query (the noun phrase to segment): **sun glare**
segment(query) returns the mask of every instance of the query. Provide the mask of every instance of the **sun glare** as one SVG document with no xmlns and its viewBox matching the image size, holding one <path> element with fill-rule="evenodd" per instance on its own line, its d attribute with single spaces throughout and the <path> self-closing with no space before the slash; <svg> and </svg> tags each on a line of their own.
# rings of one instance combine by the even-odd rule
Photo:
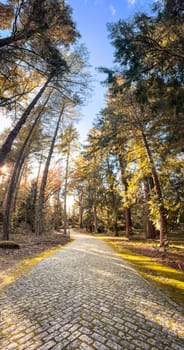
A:
<svg viewBox="0 0 184 350">
<path fill-rule="evenodd" d="M 70 195 L 68 196 L 67 197 L 67 212 L 70 212 L 70 209 L 71 211 L 74 203 L 74 196 Z"/>
</svg>

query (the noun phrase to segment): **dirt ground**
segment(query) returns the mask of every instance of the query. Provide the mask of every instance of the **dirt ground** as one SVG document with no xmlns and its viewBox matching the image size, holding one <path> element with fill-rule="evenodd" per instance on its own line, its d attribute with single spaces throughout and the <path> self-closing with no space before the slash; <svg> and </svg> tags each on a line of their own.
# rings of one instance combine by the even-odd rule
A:
<svg viewBox="0 0 184 350">
<path fill-rule="evenodd" d="M 0 285 L 5 276 L 10 276 L 13 270 L 16 266 L 16 264 L 25 259 L 30 259 L 36 256 L 45 251 L 55 247 L 59 245 L 63 245 L 69 242 L 71 238 L 63 236 L 63 232 L 54 232 L 45 234 L 40 237 L 36 237 L 27 232 L 17 234 L 9 238 L 12 241 L 14 241 L 20 245 L 20 249 L 8 249 L 0 248 Z"/>
</svg>

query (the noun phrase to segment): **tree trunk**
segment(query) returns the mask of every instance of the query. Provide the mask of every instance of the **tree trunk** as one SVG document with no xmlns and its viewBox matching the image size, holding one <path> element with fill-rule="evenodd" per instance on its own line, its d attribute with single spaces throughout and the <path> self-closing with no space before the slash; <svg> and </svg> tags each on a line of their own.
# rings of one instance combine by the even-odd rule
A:
<svg viewBox="0 0 184 350">
<path fill-rule="evenodd" d="M 82 192 L 79 197 L 79 226 L 82 230 L 84 228 L 83 223 L 83 211 L 84 211 L 82 203 Z"/>
<path fill-rule="evenodd" d="M 118 216 L 116 211 L 115 215 L 114 230 L 114 236 L 117 237 L 119 236 L 118 225 Z"/>
<path fill-rule="evenodd" d="M 11 212 L 14 213 L 15 213 L 16 209 L 17 202 L 19 189 L 20 185 L 23 175 L 24 169 L 24 164 L 26 163 L 24 163 L 21 168 L 19 174 L 18 174 L 16 179 L 15 181 L 15 185 L 14 192 L 12 200 Z M 25 159 L 24 160 L 25 162 Z"/>
<path fill-rule="evenodd" d="M 130 237 L 131 237 L 133 233 L 132 232 L 132 224 L 131 213 L 131 209 L 130 205 L 128 208 L 126 205 L 125 210 L 125 234 L 128 239 L 130 239 Z M 127 202 L 127 194 L 128 186 L 127 181 L 124 177 L 123 180 L 123 182 L 125 190 L 125 202 Z"/>
<path fill-rule="evenodd" d="M 126 205 L 125 210 L 125 234 L 128 239 L 130 239 L 130 237 L 132 234 L 132 228 L 131 211 L 131 207 L 127 207 Z M 127 193 L 128 187 L 127 180 L 125 176 L 124 169 L 123 159 L 122 154 L 119 153 L 118 156 L 120 167 L 122 182 L 123 186 L 124 184 L 125 192 L 125 200 L 127 203 Z"/>
<path fill-rule="evenodd" d="M 131 211 L 130 207 L 125 207 L 125 227 L 126 225 L 125 230 L 125 234 L 128 239 L 130 239 L 130 237 L 132 234 L 132 224 L 131 215 Z"/>
<path fill-rule="evenodd" d="M 3 239 L 8 241 L 9 239 L 10 233 L 10 229 L 9 220 L 11 208 L 11 204 L 8 199 L 8 198 L 10 198 L 8 197 L 13 195 L 13 190 L 15 190 L 10 187 L 8 191 L 6 203 L 6 205 L 3 215 Z"/>
<path fill-rule="evenodd" d="M 68 184 L 68 180 L 69 166 L 70 150 L 70 145 L 67 151 L 66 168 L 65 176 L 64 193 L 64 210 L 63 215 L 64 213 L 63 217 L 64 221 L 64 235 L 67 236 L 68 217 L 67 216 L 67 198 Z"/>
<path fill-rule="evenodd" d="M 159 179 L 157 173 L 152 155 L 145 135 L 142 129 L 141 132 L 144 145 L 146 150 L 147 156 L 151 166 L 153 180 L 156 193 L 158 201 L 159 216 L 160 226 L 160 247 L 164 247 L 165 240 L 167 233 L 167 224 L 165 214 L 165 209 L 164 207 L 162 193 L 160 184 Z"/>
<path fill-rule="evenodd" d="M 2 164 L 10 151 L 13 143 L 19 132 L 26 121 L 32 110 L 35 106 L 37 102 L 40 98 L 48 85 L 50 81 L 52 76 L 50 76 L 37 94 L 32 101 L 28 107 L 27 107 L 22 116 L 17 123 L 13 129 L 8 136 L 6 140 L 2 146 L 0 150 L 0 164 Z"/>
<path fill-rule="evenodd" d="M 11 177 L 6 198 L 5 207 L 3 218 L 3 238 L 7 240 L 9 240 L 10 228 L 10 215 L 12 204 L 13 196 L 19 180 L 21 170 L 25 160 L 26 154 L 27 148 L 28 150 L 30 140 L 35 128 L 43 110 L 49 99 L 51 94 L 51 91 L 35 120 L 31 127 L 27 136 L 22 146 L 20 151 Z"/>
<path fill-rule="evenodd" d="M 3 239 L 8 240 L 9 240 L 10 230 L 10 212 L 11 214 L 12 203 L 14 192 L 16 188 L 17 183 L 18 183 L 22 167 L 24 163 L 25 157 L 23 154 L 23 148 L 22 148 L 19 154 L 19 156 L 14 167 L 14 168 L 9 185 L 5 203 L 5 207 L 3 215 Z"/>
<path fill-rule="evenodd" d="M 80 205 L 79 210 L 79 226 L 82 230 L 84 228 L 83 221 L 83 211 L 84 211 L 82 207 Z"/>
<path fill-rule="evenodd" d="M 39 162 L 39 165 L 36 179 L 35 186 L 35 191 L 33 200 L 33 204 L 35 209 L 34 224 L 32 225 L 33 227 L 33 229 L 32 229 L 35 234 L 36 229 L 35 225 L 36 221 L 36 206 L 37 202 L 38 190 L 39 177 L 40 177 L 42 162 L 43 162 L 43 151 L 42 151 Z"/>
<path fill-rule="evenodd" d="M 118 227 L 118 214 L 117 201 L 115 193 L 114 183 L 114 179 L 112 182 L 113 173 L 112 170 L 110 166 L 109 159 L 109 154 L 107 154 L 106 160 L 107 164 L 108 174 L 110 177 L 109 185 L 110 191 L 112 195 L 112 204 L 111 217 L 113 224 L 113 232 L 115 237 L 117 237 L 119 236 Z"/>
<path fill-rule="evenodd" d="M 94 232 L 97 232 L 98 228 L 97 223 L 97 209 L 96 204 L 94 204 L 93 211 L 93 217 L 94 215 L 93 220 L 94 228 Z"/>
<path fill-rule="evenodd" d="M 55 230 L 59 230 L 59 229 L 61 225 L 61 210 L 60 193 L 61 189 L 60 187 L 55 195 L 56 197 L 56 202 L 54 210 L 54 228 Z"/>
<path fill-rule="evenodd" d="M 154 184 L 152 184 L 153 180 L 146 177 L 146 178 L 143 179 L 144 184 L 144 188 L 146 203 L 145 202 L 146 220 L 146 237 L 152 239 L 154 239 L 156 236 L 156 231 L 152 221 L 150 219 L 150 210 L 148 202 L 149 202 L 150 198 L 150 187 L 153 188 Z M 151 181 L 151 185 L 150 183 Z"/>
<path fill-rule="evenodd" d="M 64 110 L 65 106 L 63 105 L 60 113 L 59 116 L 54 134 L 51 144 L 45 167 L 42 179 L 39 196 L 38 200 L 38 204 L 36 214 L 36 218 L 35 225 L 36 235 L 40 235 L 42 234 L 44 229 L 43 224 L 43 214 L 44 198 L 44 194 L 47 181 L 48 173 L 51 159 L 53 152 L 56 139 L 60 124 L 62 115 L 63 115 Z"/>
</svg>

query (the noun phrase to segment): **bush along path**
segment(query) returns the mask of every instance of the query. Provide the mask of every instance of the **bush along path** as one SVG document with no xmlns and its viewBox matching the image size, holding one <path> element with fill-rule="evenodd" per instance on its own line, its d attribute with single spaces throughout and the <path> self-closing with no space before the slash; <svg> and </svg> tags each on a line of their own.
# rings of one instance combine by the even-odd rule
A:
<svg viewBox="0 0 184 350">
<path fill-rule="evenodd" d="M 55 349 L 114 350 L 124 349 L 129 350 L 182 350 L 184 346 L 184 337 L 183 333 L 184 325 L 182 313 L 182 308 L 177 306 L 156 287 L 145 280 L 129 265 L 115 254 L 113 250 L 102 241 L 90 235 L 73 233 L 75 240 L 70 244 L 40 262 L 33 267 L 24 275 L 20 277 L 1 294 L 0 303 L 1 314 L 0 335 L 0 348 L 4 350 L 16 349 L 20 350 L 27 349 L 31 350 L 36 349 L 42 350 Z"/>
</svg>

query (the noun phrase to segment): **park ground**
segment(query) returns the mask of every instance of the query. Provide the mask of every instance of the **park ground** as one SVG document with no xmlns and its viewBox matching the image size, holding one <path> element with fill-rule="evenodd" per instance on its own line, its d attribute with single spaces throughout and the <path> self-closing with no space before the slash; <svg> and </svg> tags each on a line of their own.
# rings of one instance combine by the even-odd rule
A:
<svg viewBox="0 0 184 350">
<path fill-rule="evenodd" d="M 141 274 L 147 279 L 158 286 L 175 301 L 178 305 L 182 306 L 184 299 L 184 240 L 176 235 L 171 238 L 169 242 L 169 245 L 165 251 L 160 251 L 158 241 L 140 239 L 139 236 L 135 236 L 129 241 L 123 236 L 119 237 L 115 237 L 107 235 L 97 234 L 96 236 L 106 241 L 107 244 L 111 245 L 118 255 L 128 262 Z M 66 244 L 68 244 L 72 237 L 64 237 L 62 231 L 58 232 L 47 233 L 40 237 L 36 237 L 25 229 L 10 238 L 20 244 L 20 249 L 4 249 L 0 248 L 0 289 L 9 284 L 20 275 L 41 260 L 52 254 Z"/>
</svg>

